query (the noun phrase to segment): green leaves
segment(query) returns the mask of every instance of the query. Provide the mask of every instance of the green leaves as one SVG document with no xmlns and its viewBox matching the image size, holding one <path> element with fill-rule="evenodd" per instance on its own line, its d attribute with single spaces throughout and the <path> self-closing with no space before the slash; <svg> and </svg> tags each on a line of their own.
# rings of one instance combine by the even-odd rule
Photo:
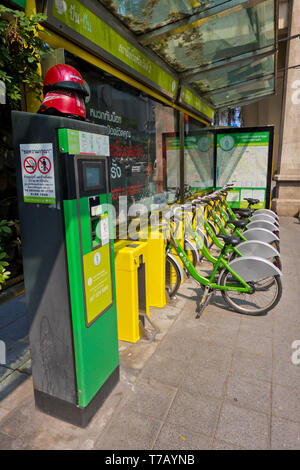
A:
<svg viewBox="0 0 300 470">
<path fill-rule="evenodd" d="M 12 230 L 11 229 L 7 224 L 7 220 L 4 220 L 0 221 L 0 291 L 2 288 L 2 286 L 10 276 L 10 272 L 5 269 L 9 265 L 7 261 L 5 261 L 7 254 L 3 249 L 3 241 L 5 237 L 5 234 L 10 234 Z"/>
<path fill-rule="evenodd" d="M 26 84 L 39 96 L 42 89 L 42 80 L 39 73 L 39 59 L 52 52 L 51 48 L 39 38 L 38 31 L 40 28 L 40 23 L 46 19 L 46 15 L 38 14 L 27 17 L 23 11 L 13 10 L 0 4 L 0 79 L 6 83 L 7 102 L 14 109 L 20 109 L 23 85 Z"/>
</svg>

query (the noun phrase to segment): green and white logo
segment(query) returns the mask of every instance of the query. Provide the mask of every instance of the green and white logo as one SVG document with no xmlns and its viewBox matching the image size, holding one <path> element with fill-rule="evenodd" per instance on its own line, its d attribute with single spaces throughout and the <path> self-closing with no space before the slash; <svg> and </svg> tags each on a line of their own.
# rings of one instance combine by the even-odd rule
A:
<svg viewBox="0 0 300 470">
<path fill-rule="evenodd" d="M 227 136 L 223 136 L 220 140 L 220 145 L 221 149 L 225 151 L 229 151 L 232 150 L 235 145 L 235 142 L 233 137 L 229 135 L 225 135 Z"/>
<path fill-rule="evenodd" d="M 206 136 L 199 139 L 198 142 L 197 146 L 199 151 L 202 152 L 207 152 L 209 150 L 210 146 L 210 141 L 209 137 Z"/>
<path fill-rule="evenodd" d="M 57 12 L 61 15 L 63 15 L 67 10 L 67 6 L 64 0 L 55 0 L 55 5 Z"/>
</svg>

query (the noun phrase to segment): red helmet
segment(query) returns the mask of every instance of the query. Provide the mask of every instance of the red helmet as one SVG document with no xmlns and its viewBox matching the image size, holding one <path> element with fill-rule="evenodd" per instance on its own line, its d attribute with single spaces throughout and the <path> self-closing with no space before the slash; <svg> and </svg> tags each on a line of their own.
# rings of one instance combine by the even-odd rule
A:
<svg viewBox="0 0 300 470">
<path fill-rule="evenodd" d="M 83 97 L 77 93 L 73 91 L 69 91 L 57 90 L 58 91 L 49 92 L 46 94 L 38 111 L 38 113 L 43 114 L 61 116 L 84 120 L 86 119 L 86 108 Z"/>
<path fill-rule="evenodd" d="M 87 96 L 90 94 L 85 87 L 83 79 L 80 73 L 73 67 L 69 65 L 61 64 L 57 64 L 59 65 L 52 66 L 45 74 L 43 90 L 45 94 L 51 91 L 61 89 L 75 91 L 83 96 Z"/>
</svg>

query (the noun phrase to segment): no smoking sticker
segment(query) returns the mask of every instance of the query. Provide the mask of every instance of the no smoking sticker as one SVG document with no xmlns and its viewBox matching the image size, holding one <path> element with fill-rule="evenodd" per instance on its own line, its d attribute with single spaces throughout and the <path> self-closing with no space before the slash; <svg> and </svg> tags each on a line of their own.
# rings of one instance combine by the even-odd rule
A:
<svg viewBox="0 0 300 470">
<path fill-rule="evenodd" d="M 53 158 L 53 147 L 52 143 L 40 143 L 38 144 L 21 144 L 20 147 L 23 189 L 24 199 L 25 202 L 35 203 L 55 204 L 56 200 L 54 171 Z"/>
<path fill-rule="evenodd" d="M 24 168 L 25 172 L 29 174 L 33 174 L 36 170 L 37 166 L 36 161 L 33 157 L 29 156 L 30 157 L 26 157 L 24 161 Z"/>
</svg>

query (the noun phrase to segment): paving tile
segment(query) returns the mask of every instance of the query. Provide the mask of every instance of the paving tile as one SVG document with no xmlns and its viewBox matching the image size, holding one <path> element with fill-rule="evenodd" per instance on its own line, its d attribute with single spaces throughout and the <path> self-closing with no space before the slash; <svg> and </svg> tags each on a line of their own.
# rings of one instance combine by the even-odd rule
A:
<svg viewBox="0 0 300 470">
<path fill-rule="evenodd" d="M 271 383 L 258 380 L 253 377 L 250 378 L 245 376 L 230 375 L 226 387 L 226 400 L 234 405 L 260 412 L 270 413 L 271 409 Z"/>
<path fill-rule="evenodd" d="M 26 315 L 24 315 L 12 322 L 7 325 L 0 328 L 0 338 L 3 339 L 8 339 L 17 341 L 18 340 L 25 338 L 27 338 L 29 333 L 29 326 L 28 319 Z"/>
<path fill-rule="evenodd" d="M 113 417 L 110 423 L 96 442 L 94 448 L 100 450 L 147 450 L 151 449 L 161 427 L 161 422 L 155 420 L 146 416 L 138 414 L 130 409 L 124 408 L 120 413 Z"/>
<path fill-rule="evenodd" d="M 281 358 L 275 358 L 273 362 L 273 381 L 278 384 L 286 386 L 296 387 L 300 387 L 300 365 L 294 365 L 291 359 L 292 355 L 290 356 Z"/>
<path fill-rule="evenodd" d="M 167 416 L 166 421 L 173 424 L 187 428 L 189 431 L 203 434 L 210 436 L 214 429 L 220 407 L 221 401 L 217 399 L 199 394 L 197 397 L 184 391 L 179 390 L 174 400 Z"/>
<path fill-rule="evenodd" d="M 267 316 L 257 317 L 246 317 L 241 320 L 240 327 L 240 333 L 255 335 L 261 337 L 273 338 L 273 331 L 275 320 L 273 316 L 272 317 L 272 312 L 269 312 Z"/>
<path fill-rule="evenodd" d="M 134 344 L 132 343 L 121 342 L 119 343 L 126 347 L 123 351 L 119 351 L 120 362 L 121 362 L 123 366 L 133 370 L 140 371 L 144 366 L 147 361 L 152 355 L 155 350 L 156 350 L 157 344 L 156 342 L 149 343 L 141 341 L 141 340 Z"/>
<path fill-rule="evenodd" d="M 231 369 L 232 374 L 237 375 L 242 375 L 266 381 L 271 381 L 272 375 L 272 360 L 271 358 L 256 354 L 252 354 L 247 351 L 247 352 L 240 349 L 236 349 L 233 359 Z"/>
<path fill-rule="evenodd" d="M 21 439 L 16 439 L 6 435 L 0 432 L 0 450 L 30 450 L 30 447 Z"/>
<path fill-rule="evenodd" d="M 154 418 L 163 420 L 169 409 L 171 402 L 175 395 L 175 391 L 166 386 L 158 384 L 139 382 L 132 387 L 132 391 L 125 403 L 125 407 L 130 407 L 134 411 L 139 414 L 150 416 Z"/>
<path fill-rule="evenodd" d="M 214 344 L 206 340 L 198 341 L 197 351 L 193 360 L 193 364 L 195 364 L 195 368 L 200 367 L 215 368 L 219 370 L 228 370 L 232 356 L 232 349 L 216 344 Z"/>
<path fill-rule="evenodd" d="M 210 438 L 206 436 L 202 436 L 177 425 L 167 423 L 163 425 L 161 430 L 153 448 L 155 450 L 208 450 L 210 446 Z"/>
<path fill-rule="evenodd" d="M 234 328 L 230 325 L 223 325 L 215 324 L 217 325 L 208 326 L 206 331 L 202 337 L 207 341 L 216 345 L 224 346 L 228 348 L 233 348 L 236 342 L 238 333 L 238 330 L 235 326 Z"/>
<path fill-rule="evenodd" d="M 292 343 L 294 342 L 287 341 L 283 339 L 278 339 L 280 340 L 273 341 L 273 350 L 274 358 L 280 360 L 284 360 L 288 363 L 292 363 L 291 362 L 292 355 L 294 351 L 292 348 Z"/>
<path fill-rule="evenodd" d="M 26 362 L 30 359 L 29 345 L 28 341 L 21 340 L 17 341 L 9 340 L 5 339 L 4 341 L 5 345 L 6 353 L 5 367 L 8 367 L 14 370 L 19 367 L 20 367 Z"/>
<path fill-rule="evenodd" d="M 273 389 L 273 415 L 299 422 L 300 424 L 300 387 L 296 388 L 283 386 L 282 385 L 274 384 Z"/>
<path fill-rule="evenodd" d="M 265 357 L 272 357 L 272 337 L 266 337 L 260 336 L 252 332 L 250 328 L 241 328 L 238 335 L 236 346 L 238 349 L 247 351 L 250 353 L 258 355 L 259 354 Z"/>
<path fill-rule="evenodd" d="M 174 323 L 169 331 L 168 335 L 182 336 L 186 338 L 191 338 L 194 340 L 200 341 L 198 340 L 204 336 L 205 336 L 208 327 L 204 324 L 199 322 L 195 317 L 194 313 L 189 314 L 191 315 L 185 316 L 181 315 Z"/>
<path fill-rule="evenodd" d="M 269 419 L 268 415 L 248 410 L 234 406 L 229 403 L 224 403 L 221 413 L 216 433 L 216 439 L 228 442 L 248 450 L 261 449 L 269 449 Z"/>
<path fill-rule="evenodd" d="M 1 382 L 7 378 L 12 372 L 13 374 L 13 370 L 4 366 L 1 366 L 0 364 L 0 388 L 1 386 Z"/>
<path fill-rule="evenodd" d="M 220 451 L 227 450 L 242 450 L 242 449 L 229 443 L 222 441 L 214 440 L 212 447 L 212 450 L 222 450 Z"/>
<path fill-rule="evenodd" d="M 26 306 L 25 293 L 8 301 L 0 305 L 0 332 L 1 328 L 16 320 L 17 319 L 26 315 Z"/>
<path fill-rule="evenodd" d="M 15 407 L 20 394 L 22 397 L 25 393 L 29 393 L 29 389 L 32 394 L 32 386 L 31 382 L 27 382 L 29 379 L 29 375 L 21 373 L 17 371 L 13 371 L 13 372 L 6 376 L 5 379 L 0 382 L 0 407 L 7 409 L 11 409 Z"/>
<path fill-rule="evenodd" d="M 227 375 L 227 371 L 220 371 L 216 369 L 209 368 L 203 367 L 197 367 L 196 371 L 192 364 L 188 370 L 181 385 L 181 389 L 197 397 L 199 395 L 205 395 L 210 397 L 221 398 L 224 392 L 224 388 L 225 382 Z"/>
<path fill-rule="evenodd" d="M 300 424 L 277 417 L 273 416 L 272 420 L 271 439 L 271 448 L 274 450 L 300 450 Z"/>
<path fill-rule="evenodd" d="M 0 407 L 6 409 L 10 411 L 19 406 L 20 403 L 26 398 L 33 395 L 32 377 L 30 377 L 26 374 L 23 374 L 17 371 L 14 371 L 3 385 L 1 383 L 2 391 L 0 397 Z"/>
<path fill-rule="evenodd" d="M 161 356 L 155 353 L 147 362 L 140 375 L 139 378 L 143 380 L 149 379 L 150 380 L 155 380 L 158 382 L 174 387 L 178 387 L 181 382 L 184 375 L 187 369 L 189 362 L 185 362 L 178 359 L 177 360 L 170 358 Z"/>
<path fill-rule="evenodd" d="M 297 324 L 293 322 L 279 322 L 281 323 L 276 323 L 274 329 L 274 341 L 276 342 L 280 342 L 290 344 L 294 341 L 296 340 L 300 340 L 300 323 L 298 324 Z"/>
<path fill-rule="evenodd" d="M 0 423 L 1 421 L 9 412 L 8 410 L 1 407 L 0 408 Z"/>
<path fill-rule="evenodd" d="M 159 355 L 175 359 L 179 359 L 185 361 L 189 361 L 195 354 L 198 343 L 198 341 L 192 338 L 184 337 L 179 334 L 173 335 L 169 334 L 166 338 L 164 338 L 158 347 L 156 351 Z"/>
<path fill-rule="evenodd" d="M 35 407 L 33 394 L 21 402 L 18 407 L 16 407 L 1 420 L 1 431 L 9 436 L 20 439 L 33 449 L 44 450 L 68 450 L 84 448 L 93 448 L 98 435 L 102 432 L 104 427 L 107 422 L 107 418 L 102 408 L 102 414 L 97 414 L 87 428 L 83 429 L 57 419 L 40 412 Z"/>
</svg>

